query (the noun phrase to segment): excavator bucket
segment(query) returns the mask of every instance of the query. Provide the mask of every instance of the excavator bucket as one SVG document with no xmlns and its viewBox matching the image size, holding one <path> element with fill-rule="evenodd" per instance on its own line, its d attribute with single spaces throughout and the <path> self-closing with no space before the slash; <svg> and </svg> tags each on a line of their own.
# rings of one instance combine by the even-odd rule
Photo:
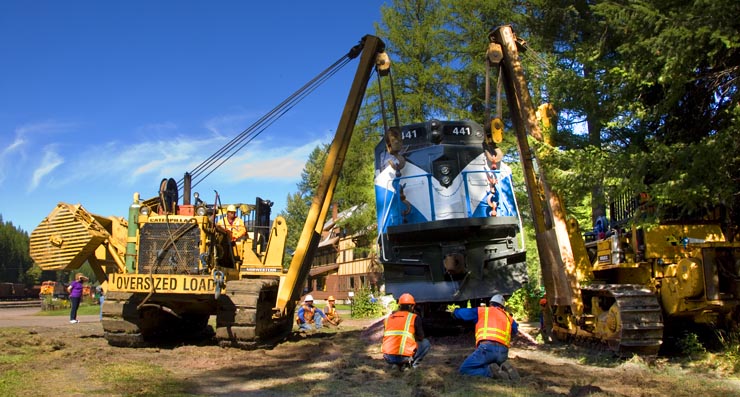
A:
<svg viewBox="0 0 740 397">
<path fill-rule="evenodd" d="M 30 254 L 35 263 L 44 270 L 71 270 L 79 268 L 87 258 L 94 255 L 95 251 L 110 235 L 103 226 L 95 220 L 95 217 L 80 205 L 73 205 L 65 203 L 59 203 L 56 207 L 38 226 L 32 233 L 30 237 Z"/>
</svg>

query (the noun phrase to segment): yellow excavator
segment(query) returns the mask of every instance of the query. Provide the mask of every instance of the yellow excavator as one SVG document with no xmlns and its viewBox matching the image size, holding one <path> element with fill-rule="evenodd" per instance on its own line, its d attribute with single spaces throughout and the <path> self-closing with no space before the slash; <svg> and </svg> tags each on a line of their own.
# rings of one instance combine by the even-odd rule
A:
<svg viewBox="0 0 740 397">
<path fill-rule="evenodd" d="M 695 219 L 664 219 L 651 228 L 639 226 L 639 214 L 650 210 L 649 198 L 638 195 L 614 198 L 610 206 L 610 219 L 602 218 L 594 232 L 582 233 L 575 219 L 568 218 L 562 201 L 549 185 L 542 165 L 535 167 L 537 152 L 529 145 L 529 136 L 546 146 L 548 142 L 540 124 L 552 124 L 548 115 L 553 111 L 546 105 L 535 108 L 529 93 L 519 56 L 520 48 L 526 48 L 509 26 L 502 26 L 490 32 L 487 60 L 490 67 L 500 70 L 512 121 L 514 127 L 530 205 L 532 211 L 543 281 L 545 288 L 549 313 L 548 330 L 561 340 L 573 340 L 605 346 L 617 353 L 651 355 L 657 354 L 663 341 L 665 327 L 678 323 L 705 324 L 730 328 L 737 327 L 740 310 L 740 244 L 716 214 L 706 214 Z M 491 122 L 491 131 L 500 131 L 504 123 L 495 117 Z"/>
<path fill-rule="evenodd" d="M 30 236 L 30 253 L 36 264 L 45 270 L 74 270 L 88 262 L 105 289 L 102 324 L 108 343 L 119 346 L 142 346 L 154 341 L 185 336 L 195 340 L 213 337 L 213 331 L 208 325 L 209 316 L 216 315 L 215 336 L 222 345 L 251 347 L 273 342 L 285 337 L 292 329 L 294 311 L 313 258 L 347 151 L 364 94 L 374 69 L 379 77 L 388 75 L 390 66 L 384 43 L 375 36 L 367 35 L 343 57 L 314 81 L 320 81 L 351 60 L 359 56 L 359 63 L 310 209 L 289 267 L 283 268 L 287 228 L 285 219 L 278 216 L 270 224 L 270 202 L 258 197 L 255 204 L 233 203 L 234 209 L 218 201 L 206 204 L 197 193 L 191 194 L 192 176 L 206 174 L 203 169 L 185 175 L 181 183 L 169 178 L 161 182 L 158 196 L 144 201 L 135 193 L 127 218 L 101 216 L 90 213 L 80 205 L 61 203 L 39 224 Z M 232 233 L 221 225 L 227 209 L 235 210 L 248 231 L 242 240 L 232 241 Z M 292 102 L 287 100 L 260 121 L 270 122 L 270 117 L 290 107 Z M 260 131 L 260 125 L 244 131 Z M 211 164 L 221 160 L 212 156 Z"/>
</svg>

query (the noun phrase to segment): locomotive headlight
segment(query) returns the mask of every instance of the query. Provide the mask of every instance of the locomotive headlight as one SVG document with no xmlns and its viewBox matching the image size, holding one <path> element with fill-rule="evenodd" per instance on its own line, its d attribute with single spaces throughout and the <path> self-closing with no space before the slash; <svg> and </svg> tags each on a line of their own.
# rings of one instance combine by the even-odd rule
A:
<svg viewBox="0 0 740 397">
<path fill-rule="evenodd" d="M 206 207 L 202 206 L 198 206 L 196 210 L 196 215 L 201 216 L 205 216 L 207 212 L 207 211 Z"/>
<path fill-rule="evenodd" d="M 445 175 L 449 175 L 451 170 L 450 171 L 450 167 L 446 165 L 444 165 L 440 167 L 440 170 L 441 174 Z"/>
<path fill-rule="evenodd" d="M 448 176 L 443 176 L 441 179 L 441 183 L 446 186 L 450 185 L 451 181 L 451 178 Z"/>
<path fill-rule="evenodd" d="M 440 122 L 437 120 L 432 120 L 430 123 L 431 135 L 431 139 L 432 143 L 437 144 L 439 144 L 442 140 L 442 134 L 440 130 Z"/>
<path fill-rule="evenodd" d="M 148 216 L 149 215 L 151 210 L 150 209 L 148 206 L 144 205 L 143 204 L 140 208 L 140 214 L 144 216 Z"/>
</svg>

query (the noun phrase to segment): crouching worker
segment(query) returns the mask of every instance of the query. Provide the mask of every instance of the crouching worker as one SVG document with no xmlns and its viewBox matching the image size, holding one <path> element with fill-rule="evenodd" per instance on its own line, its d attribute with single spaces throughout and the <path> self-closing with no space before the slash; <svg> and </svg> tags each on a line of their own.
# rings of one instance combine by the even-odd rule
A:
<svg viewBox="0 0 740 397">
<path fill-rule="evenodd" d="M 327 304 L 324 309 L 324 313 L 325 313 L 328 320 L 333 324 L 338 326 L 342 321 L 336 309 L 335 304 L 335 299 L 333 296 L 329 296 L 327 300 Z"/>
<path fill-rule="evenodd" d="M 520 376 L 507 360 L 511 337 L 519 334 L 531 343 L 536 344 L 533 338 L 525 333 L 518 333 L 518 324 L 504 308 L 505 302 L 503 296 L 497 294 L 492 297 L 487 307 L 483 306 L 475 308 L 457 308 L 452 312 L 453 317 L 466 321 L 475 321 L 476 350 L 466 358 L 459 369 L 460 373 L 466 375 L 489 377 L 507 380 L 519 381 Z"/>
<path fill-rule="evenodd" d="M 409 367 L 417 367 L 423 358 L 429 353 L 431 346 L 430 342 L 424 336 L 421 318 L 413 312 L 415 301 L 412 295 L 406 293 L 401 295 L 398 301 L 399 309 L 391 314 L 384 322 L 384 332 L 382 346 L 382 351 L 384 359 L 390 364 L 397 365 L 401 371 Z"/>
<path fill-rule="evenodd" d="M 335 325 L 336 325 L 332 320 L 328 319 L 324 312 L 314 306 L 313 305 L 313 298 L 310 294 L 305 296 L 304 302 L 298 310 L 296 314 L 296 322 L 298 325 L 300 331 L 310 331 L 315 329 L 317 330 L 322 327 L 322 319 L 324 319 Z"/>
</svg>

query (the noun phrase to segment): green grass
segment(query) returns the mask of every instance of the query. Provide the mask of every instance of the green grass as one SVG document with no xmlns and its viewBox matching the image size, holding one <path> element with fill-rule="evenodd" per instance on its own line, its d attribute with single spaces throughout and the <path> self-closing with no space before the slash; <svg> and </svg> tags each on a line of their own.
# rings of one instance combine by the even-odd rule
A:
<svg viewBox="0 0 740 397">
<path fill-rule="evenodd" d="M 0 374 L 0 395 L 6 396 L 10 396 L 17 395 L 17 392 L 22 385 L 27 381 L 25 373 L 19 370 L 13 369 L 9 369 L 4 371 Z"/>
<path fill-rule="evenodd" d="M 102 394 L 115 394 L 129 396 L 193 396 L 187 390 L 193 387 L 189 382 L 176 378 L 170 371 L 148 362 L 128 362 L 124 363 L 109 363 L 94 368 L 92 377 L 98 379 L 105 379 L 105 389 L 96 391 Z"/>
<path fill-rule="evenodd" d="M 86 303 L 82 303 L 78 309 L 78 315 L 98 315 L 100 312 L 100 306 L 96 304 Z M 57 310 L 39 311 L 36 315 L 43 316 L 58 316 L 69 315 L 70 310 L 68 307 Z"/>
<path fill-rule="evenodd" d="M 34 369 L 35 364 L 52 353 L 65 347 L 64 342 L 54 338 L 45 338 L 21 328 L 1 328 L 0 333 L 0 379 L 0 396 L 15 396 L 28 395 L 38 374 Z"/>
</svg>

